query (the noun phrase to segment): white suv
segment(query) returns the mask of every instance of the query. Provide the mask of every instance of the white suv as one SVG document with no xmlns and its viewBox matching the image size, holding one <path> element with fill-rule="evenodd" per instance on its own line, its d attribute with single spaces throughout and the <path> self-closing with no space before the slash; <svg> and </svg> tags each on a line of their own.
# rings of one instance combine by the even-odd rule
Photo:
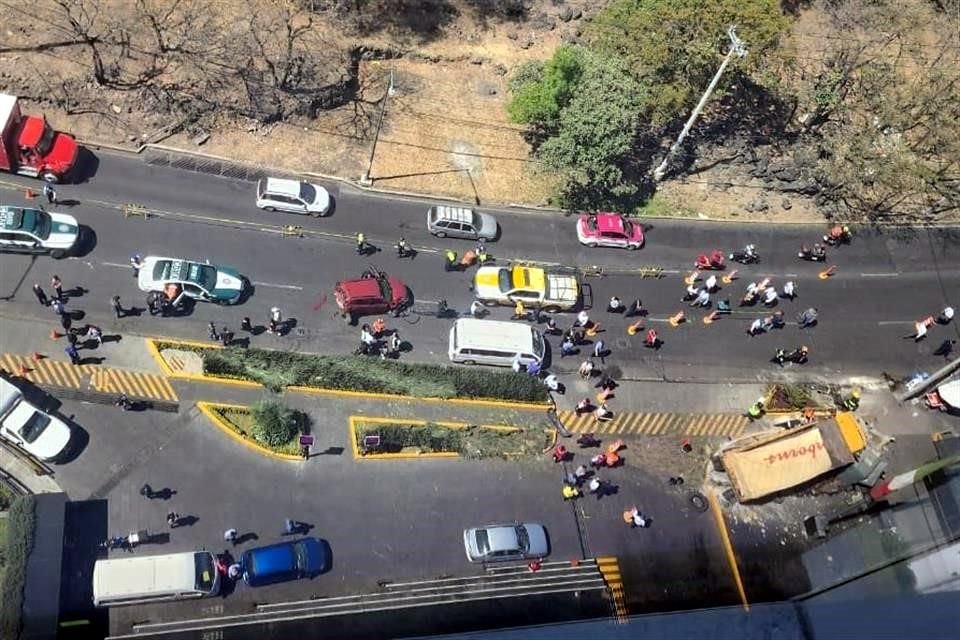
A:
<svg viewBox="0 0 960 640">
<path fill-rule="evenodd" d="M 281 211 L 293 213 L 307 214 L 318 217 L 328 214 L 330 206 L 330 196 L 326 189 L 319 185 L 301 181 L 275 178 L 265 178 L 258 181 L 256 196 L 256 206 L 267 211 Z"/>
<path fill-rule="evenodd" d="M 55 459 L 65 450 L 71 438 L 70 428 L 61 420 L 42 411 L 32 405 L 25 399 L 21 390 L 0 376 L 0 436 L 12 442 L 32 455 L 46 461 Z"/>
</svg>

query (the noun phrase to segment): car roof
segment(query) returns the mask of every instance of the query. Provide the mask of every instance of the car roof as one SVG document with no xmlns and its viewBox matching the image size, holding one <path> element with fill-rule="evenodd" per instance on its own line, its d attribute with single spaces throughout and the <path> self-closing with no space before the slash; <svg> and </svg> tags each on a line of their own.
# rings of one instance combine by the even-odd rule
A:
<svg viewBox="0 0 960 640">
<path fill-rule="evenodd" d="M 489 546 L 491 552 L 510 550 L 514 550 L 518 549 L 518 541 L 515 529 L 517 525 L 496 525 L 485 528 Z"/>
<path fill-rule="evenodd" d="M 436 216 L 436 220 L 449 220 L 459 222 L 472 222 L 473 210 L 469 208 L 459 207 L 455 207 L 444 205 L 435 206 Z"/>
<path fill-rule="evenodd" d="M 289 571 L 296 568 L 295 541 L 289 541 L 251 549 L 244 553 L 243 560 L 245 569 L 253 572 L 260 577 Z"/>
<path fill-rule="evenodd" d="M 29 218 L 31 231 L 36 221 L 36 215 L 41 212 L 37 209 L 3 205 L 0 208 L 0 229 L 10 231 L 20 230 L 26 228 L 25 221 Z"/>
<path fill-rule="evenodd" d="M 269 193 L 294 197 L 298 197 L 300 193 L 300 182 L 296 180 L 276 178 L 266 178 L 266 191 Z"/>
<path fill-rule="evenodd" d="M 607 212 L 598 213 L 596 217 L 597 221 L 597 229 L 602 232 L 609 232 L 624 233 L 624 222 L 622 216 L 619 214 Z"/>
</svg>

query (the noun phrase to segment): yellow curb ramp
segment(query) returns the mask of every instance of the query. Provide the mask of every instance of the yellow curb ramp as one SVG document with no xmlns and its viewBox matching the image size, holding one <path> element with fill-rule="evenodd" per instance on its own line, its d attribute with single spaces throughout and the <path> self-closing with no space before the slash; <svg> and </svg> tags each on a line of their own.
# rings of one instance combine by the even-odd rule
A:
<svg viewBox="0 0 960 640">
<path fill-rule="evenodd" d="M 546 411 L 550 406 L 549 402 L 537 403 L 514 402 L 505 400 L 425 397 L 375 392 L 365 392 L 292 385 L 283 388 L 288 392 L 341 397 L 348 397 L 395 401 L 405 401 L 435 403 L 449 403 L 468 406 L 495 407 L 521 410 Z M 225 384 L 250 388 L 264 388 L 260 383 L 204 374 L 192 374 L 174 370 L 158 350 L 157 343 L 162 342 L 179 345 L 207 348 L 222 349 L 222 345 L 206 342 L 159 338 L 145 338 L 148 350 L 166 376 L 175 379 L 217 384 Z"/>
<path fill-rule="evenodd" d="M 607 585 L 612 597 L 614 611 L 617 621 L 621 623 L 626 623 L 629 614 L 626 602 L 626 596 L 618 560 L 615 556 L 598 556 L 596 559 L 597 566 L 603 578 Z"/>
<path fill-rule="evenodd" d="M 590 432 L 600 434 L 659 436 L 721 436 L 738 437 L 744 432 L 749 424 L 749 419 L 741 414 L 694 414 L 672 413 L 620 412 L 614 414 L 614 419 L 607 421 L 597 421 L 591 411 L 580 415 L 572 410 L 558 411 L 558 418 L 568 431 L 576 433 Z"/>
<path fill-rule="evenodd" d="M 60 387 L 84 392 L 113 393 L 122 393 L 133 399 L 142 399 L 178 403 L 178 396 L 166 378 L 162 375 L 90 364 L 84 365 L 74 365 L 68 361 L 45 357 L 35 361 L 31 355 L 11 354 L 1 354 L 0 359 L 0 368 L 12 375 L 21 377 L 36 385 Z"/>
<path fill-rule="evenodd" d="M 361 455 L 357 441 L 357 425 L 365 423 L 380 424 L 395 424 L 415 426 L 422 426 L 428 424 L 433 424 L 453 430 L 466 428 L 473 425 L 469 423 L 431 420 L 355 415 L 348 416 L 349 434 L 353 455 L 356 460 L 401 459 L 446 458 L 456 458 L 463 457 L 458 452 L 411 453 L 384 453 Z M 509 432 L 522 431 L 522 428 L 508 425 L 475 425 L 483 429 Z"/>
<path fill-rule="evenodd" d="M 213 409 L 217 408 L 238 409 L 249 409 L 250 406 L 201 401 L 197 401 L 196 406 L 213 424 L 237 441 L 263 455 L 280 460 L 302 462 L 303 458 L 299 455 L 283 454 L 271 450 L 246 437 L 224 421 Z"/>
</svg>

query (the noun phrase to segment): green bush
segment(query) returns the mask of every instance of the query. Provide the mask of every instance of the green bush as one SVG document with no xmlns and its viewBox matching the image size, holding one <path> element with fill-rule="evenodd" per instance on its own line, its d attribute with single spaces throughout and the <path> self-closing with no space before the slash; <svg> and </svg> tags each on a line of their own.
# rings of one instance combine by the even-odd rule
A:
<svg viewBox="0 0 960 640">
<path fill-rule="evenodd" d="M 376 359 L 367 357 L 336 355 L 315 355 L 257 349 L 210 349 L 203 352 L 204 370 L 208 374 L 256 381 L 276 392 L 287 386 L 310 386 L 343 390 L 444 398 L 491 398 L 515 401 L 542 402 L 547 400 L 547 391 L 539 380 L 524 374 Z"/>
<path fill-rule="evenodd" d="M 0 578 L 0 638 L 15 639 L 20 633 L 23 592 L 25 586 L 27 561 L 33 547 L 35 523 L 35 501 L 33 496 L 21 496 L 12 502 L 8 515 L 7 534 L 3 550 L 3 566 Z"/>
<path fill-rule="evenodd" d="M 251 407 L 252 425 L 252 431 L 255 439 L 263 444 L 272 447 L 277 447 L 286 444 L 296 437 L 298 433 L 298 425 L 297 412 L 287 407 L 280 400 L 267 398 L 259 401 Z"/>
</svg>

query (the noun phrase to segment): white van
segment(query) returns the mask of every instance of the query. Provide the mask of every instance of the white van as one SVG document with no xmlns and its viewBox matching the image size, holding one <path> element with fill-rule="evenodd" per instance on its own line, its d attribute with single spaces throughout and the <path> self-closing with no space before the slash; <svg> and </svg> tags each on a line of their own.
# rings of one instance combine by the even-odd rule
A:
<svg viewBox="0 0 960 640">
<path fill-rule="evenodd" d="M 448 354 L 450 361 L 468 364 L 485 364 L 497 366 L 511 366 L 516 354 L 520 353 L 520 362 L 525 365 L 534 362 L 541 363 L 545 354 L 545 341 L 540 331 L 526 323 L 463 318 L 456 320 L 450 332 Z"/>
<path fill-rule="evenodd" d="M 211 552 L 199 551 L 163 555 L 96 560 L 93 573 L 93 601 L 95 606 L 116 606 L 196 598 L 217 595 L 220 587 L 220 577 L 215 566 L 215 558 Z"/>
</svg>

